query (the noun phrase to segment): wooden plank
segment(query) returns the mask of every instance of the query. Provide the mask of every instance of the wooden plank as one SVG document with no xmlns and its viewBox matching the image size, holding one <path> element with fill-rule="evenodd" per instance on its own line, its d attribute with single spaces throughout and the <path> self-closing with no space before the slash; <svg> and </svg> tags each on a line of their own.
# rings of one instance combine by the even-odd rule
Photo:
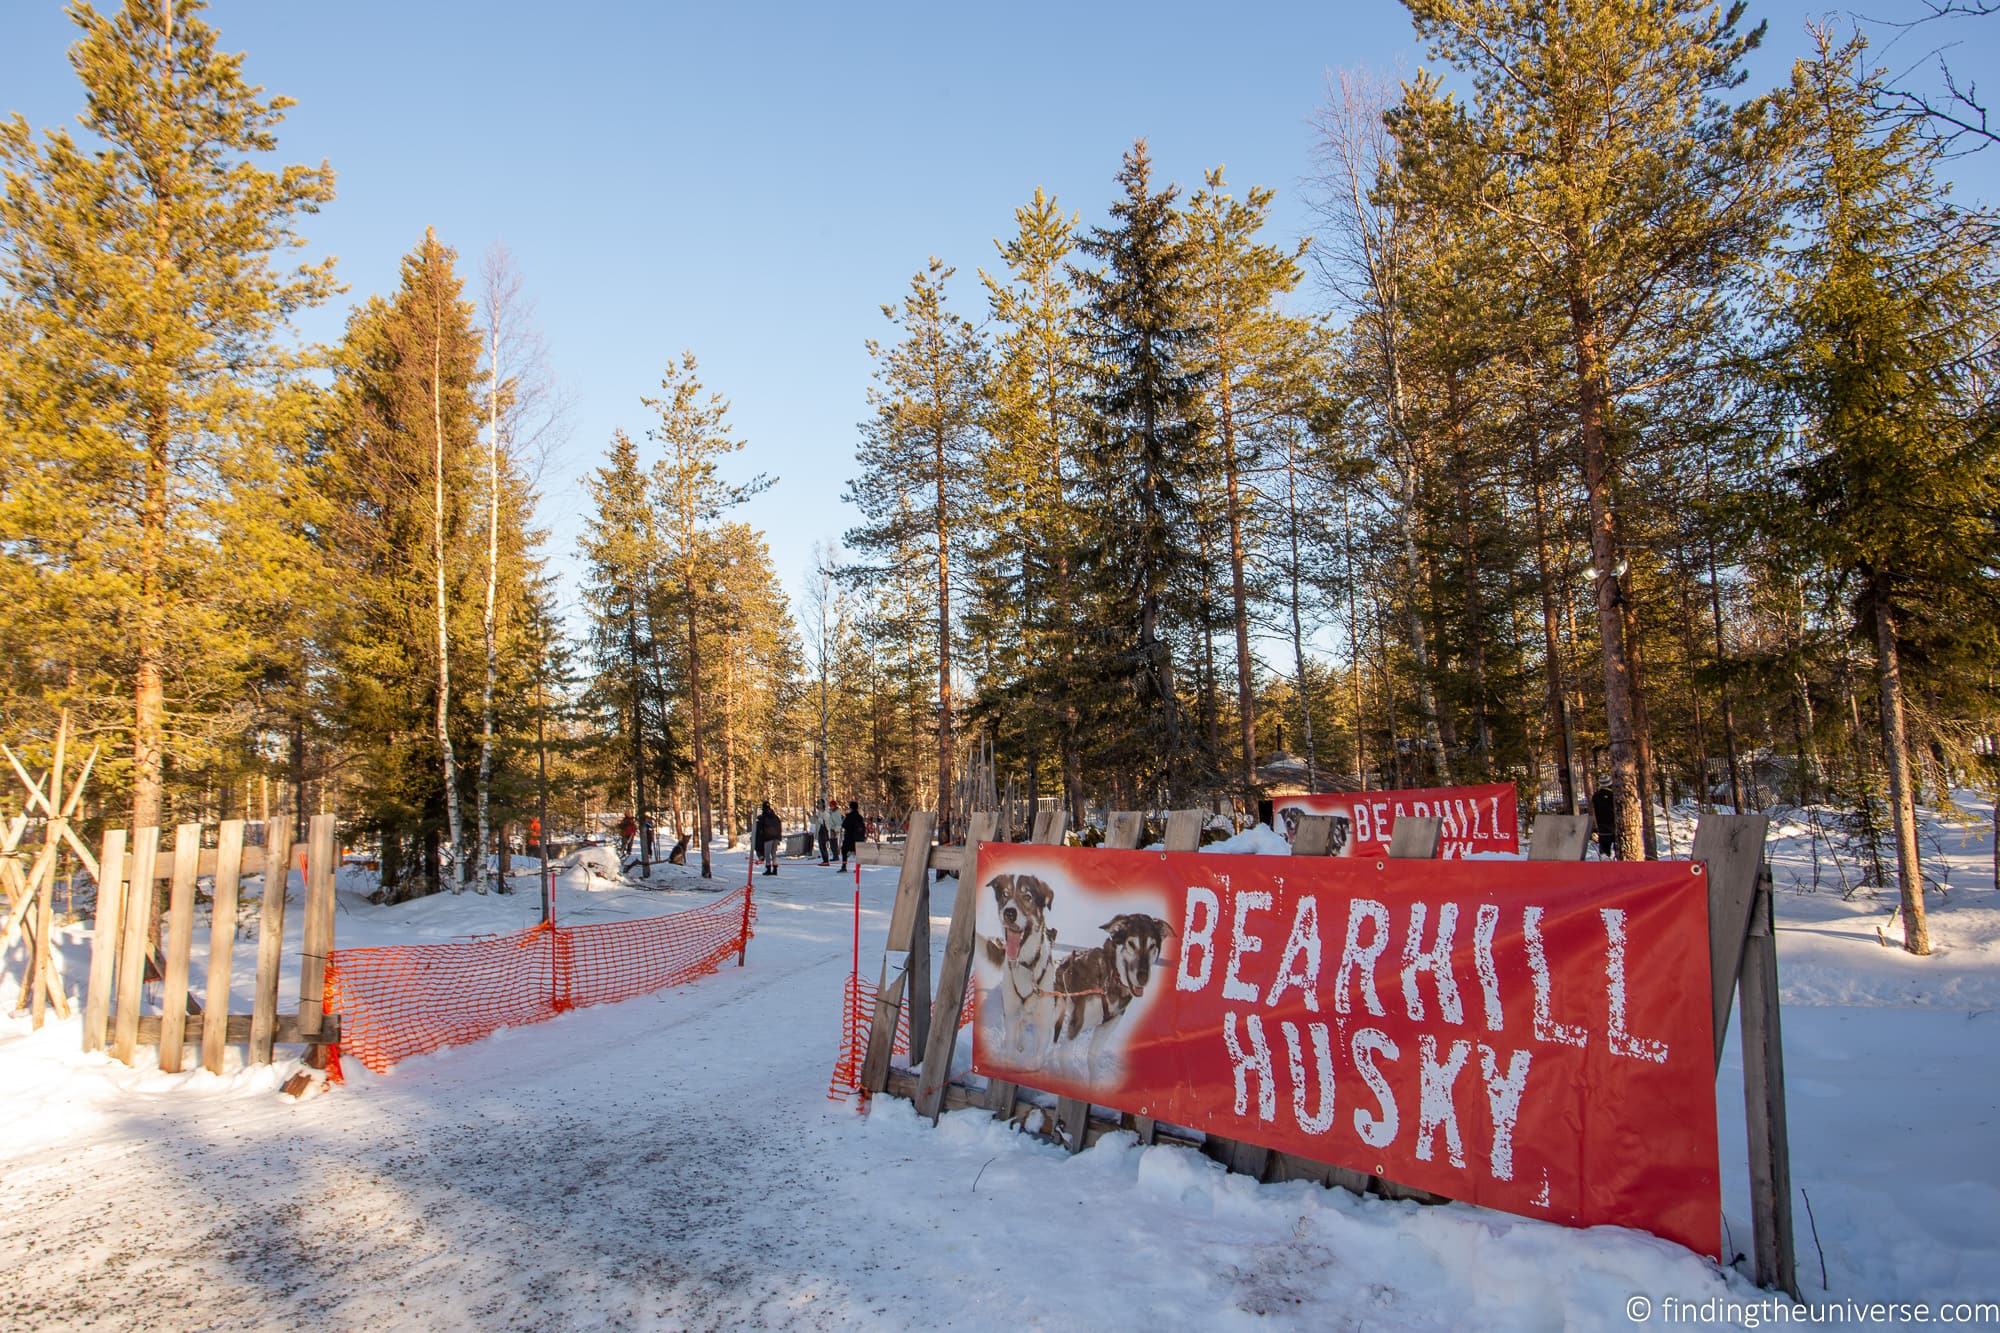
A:
<svg viewBox="0 0 2000 1333">
<path fill-rule="evenodd" d="M 1333 820 L 1332 816 L 1307 814 L 1297 817 L 1290 853 L 1295 856 L 1324 856 L 1330 851 Z"/>
<path fill-rule="evenodd" d="M 1343 1188 L 1354 1194 L 1366 1194 L 1372 1180 L 1368 1174 L 1291 1153 L 1274 1152 L 1264 1178 L 1272 1182 L 1308 1180 L 1327 1186 Z"/>
<path fill-rule="evenodd" d="M 247 845 L 241 849 L 240 875 L 261 874 L 265 869 L 265 848 Z M 203 848 L 198 853 L 197 878 L 213 877 L 217 872 L 219 848 Z M 163 861 L 157 866 L 155 874 L 156 880 L 163 881 L 169 879 L 172 873 L 171 862 Z"/>
<path fill-rule="evenodd" d="M 873 841 L 858 843 L 855 849 L 855 858 L 861 865 L 901 865 L 903 858 L 903 849 L 902 845 Z"/>
<path fill-rule="evenodd" d="M 249 1058 L 252 1064 L 270 1064 L 273 1057 L 272 1046 L 276 1020 L 290 856 L 293 834 L 292 819 L 287 811 L 277 821 L 266 820 L 267 857 L 260 902 L 258 952 Z"/>
<path fill-rule="evenodd" d="M 1106 848 L 1135 849 L 1139 846 L 1144 827 L 1143 813 L 1136 811 L 1123 811 L 1110 813 L 1102 846 Z"/>
<path fill-rule="evenodd" d="M 1769 871 L 1764 868 L 1742 959 L 1740 1025 L 1752 1214 L 1755 1276 L 1760 1287 L 1781 1289 L 1799 1300 L 1790 1192 L 1789 1152 L 1777 961 Z"/>
<path fill-rule="evenodd" d="M 336 818 L 331 814 L 314 814 L 309 827 L 307 885 L 300 975 L 299 1030 L 309 1038 L 318 1033 L 323 1012 L 324 974 L 332 944 L 336 843 Z"/>
<path fill-rule="evenodd" d="M 913 839 L 906 847 L 905 864 L 899 873 L 899 897 L 901 901 L 900 877 L 914 874 L 916 883 L 915 910 L 910 922 L 907 950 L 907 966 L 911 982 L 905 991 L 910 1052 L 920 1052 L 927 1048 L 932 1020 L 931 1003 L 931 959 L 930 858 L 935 817 L 930 815 L 921 827 L 914 816 L 910 822 Z"/>
<path fill-rule="evenodd" d="M 1765 815 L 1726 815 L 1711 813 L 1701 818 L 1691 851 L 1691 860 L 1705 863 L 1708 886 L 1714 1056 L 1716 1067 L 1720 1067 L 1737 977 L 1754 907 L 1769 820 Z"/>
<path fill-rule="evenodd" d="M 909 837 L 903 854 L 886 947 L 884 971 L 861 1073 L 861 1089 L 870 1094 L 881 1091 L 885 1085 L 893 1049 L 897 1015 L 907 994 L 918 983 L 916 946 L 920 921 L 925 928 L 921 934 L 924 957 L 921 981 L 928 981 L 928 855 L 936 820 L 934 812 L 913 812 L 908 820 Z M 921 1049 L 928 1040 L 928 995 L 909 994 L 911 1049 Z M 921 1007 L 924 1018 L 924 1042 L 917 1039 L 917 1015 Z M 893 979 L 886 972 L 891 957 L 897 958 L 899 966 Z"/>
<path fill-rule="evenodd" d="M 99 862 L 100 870 L 92 942 L 91 964 L 86 994 L 82 1048 L 85 1053 L 101 1052 L 106 1048 L 110 1001 L 123 922 L 127 830 L 110 828 L 104 834 Z"/>
<path fill-rule="evenodd" d="M 1065 809 L 1058 808 L 1047 810 L 1038 810 L 1035 814 L 1030 836 L 1031 843 L 1049 845 L 1062 841 L 1062 828 L 1066 825 L 1067 813 Z M 1053 826 L 1058 830 L 1052 837 L 1048 830 Z"/>
<path fill-rule="evenodd" d="M 1387 856 L 1399 859 L 1435 859 L 1441 847 L 1442 839 L 1442 820 L 1434 816 L 1404 816 L 1395 820 Z"/>
<path fill-rule="evenodd" d="M 208 1071 L 218 1075 L 224 1072 L 225 1032 L 228 1016 L 245 822 L 235 818 L 220 824 L 213 894 L 206 997 L 202 1028 L 203 1064 Z"/>
<path fill-rule="evenodd" d="M 280 1044 L 325 1044 L 339 1041 L 340 1020 L 338 1013 L 321 1016 L 319 1030 L 309 1037 L 301 1030 L 299 1017 L 294 1013 L 278 1016 L 274 1025 L 273 1040 Z M 220 1039 L 222 1045 L 247 1043 L 251 1040 L 255 1021 L 252 1014 L 227 1014 Z M 142 1015 L 138 1022 L 137 1041 L 142 1045 L 158 1043 L 161 1027 L 161 1015 Z M 189 1033 L 186 1040 L 206 1045 L 209 1038 L 208 1014 L 216 1011 L 204 1011 L 204 1023 Z"/>
<path fill-rule="evenodd" d="M 960 874 L 939 974 L 931 1033 L 923 1052 L 915 1103 L 918 1114 L 935 1122 L 939 1116 L 944 1088 L 949 1081 L 958 1032 L 957 1013 L 973 970 L 978 890 L 978 856 L 980 845 L 995 838 L 999 818 L 996 812 L 977 812 L 970 817 L 967 828 L 966 860 L 969 872 Z"/>
<path fill-rule="evenodd" d="M 1542 814 L 1537 816 L 1532 829 L 1527 859 L 1534 861 L 1581 861 L 1585 856 L 1591 836 L 1592 817 L 1587 814 Z"/>
<path fill-rule="evenodd" d="M 61 832 L 64 822 L 59 819 L 50 821 L 46 830 L 46 854 L 38 863 L 38 872 L 31 880 L 29 886 L 35 897 L 33 936 L 26 980 L 30 998 L 32 1027 L 39 1030 L 46 1017 L 48 984 L 53 975 L 52 941 L 53 919 L 53 886 L 55 878 L 55 854 L 62 844 Z M 60 780 L 52 777 L 52 783 Z"/>
<path fill-rule="evenodd" d="M 162 1072 L 175 1073 L 181 1070 L 187 1013 L 186 1008 L 191 959 L 196 884 L 201 834 L 200 823 L 185 823 L 177 826 L 165 938 L 165 961 L 159 1065 Z"/>
<path fill-rule="evenodd" d="M 1206 817 L 1203 811 L 1190 809 L 1169 811 L 1164 832 L 1164 845 L 1167 851 L 1193 851 L 1199 849 Z"/>
<path fill-rule="evenodd" d="M 147 946 L 156 900 L 152 871 L 157 858 L 160 830 L 156 825 L 137 830 L 118 961 L 112 1055 L 129 1065 L 133 1058 L 143 988 Z"/>
</svg>

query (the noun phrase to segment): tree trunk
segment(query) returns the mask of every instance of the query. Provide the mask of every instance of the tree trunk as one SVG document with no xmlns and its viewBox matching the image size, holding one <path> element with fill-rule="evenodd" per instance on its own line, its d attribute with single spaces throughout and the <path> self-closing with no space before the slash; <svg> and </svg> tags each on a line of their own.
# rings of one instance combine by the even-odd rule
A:
<svg viewBox="0 0 2000 1333">
<path fill-rule="evenodd" d="M 725 668 L 723 750 L 724 821 L 727 829 L 727 846 L 733 850 L 738 844 L 738 822 L 739 804 L 736 786 L 735 745 L 736 682 L 734 645 L 725 640 L 723 655 Z"/>
<path fill-rule="evenodd" d="M 1881 736 L 1888 779 L 1906 949 L 1913 954 L 1926 955 L 1930 952 L 1904 714 L 1896 622 L 1886 574 L 1873 573 L 1869 586 L 1877 650 L 1877 671 Z"/>
<path fill-rule="evenodd" d="M 1364 791 L 1368 789 L 1365 734 L 1364 663 L 1363 635 L 1358 617 L 1357 588 L 1359 584 L 1353 557 L 1350 497 L 1347 488 L 1342 486 L 1342 520 L 1343 566 L 1348 615 L 1349 659 L 1348 665 L 1352 700 L 1356 789 Z"/>
<path fill-rule="evenodd" d="M 1303 645 L 1301 601 L 1301 552 L 1296 489 L 1297 476 L 1294 440 L 1289 432 L 1286 437 L 1286 494 L 1287 514 L 1289 606 L 1294 653 L 1295 683 L 1301 718 L 1301 734 L 1306 764 L 1306 784 L 1308 792 L 1317 791 L 1317 756 Z"/>
<path fill-rule="evenodd" d="M 631 672 L 630 681 L 632 720 L 632 818 L 642 826 L 646 803 L 643 725 L 644 721 L 643 706 L 645 682 L 637 632 L 640 592 L 635 586 L 628 591 L 628 613 L 626 619 L 628 660 Z M 645 846 L 641 843 L 642 870 L 649 876 L 649 866 L 645 864 Z"/>
<path fill-rule="evenodd" d="M 1553 583 L 1539 440 L 1531 432 L 1530 447 L 1531 492 L 1536 546 L 1536 567 L 1540 595 L 1545 657 L 1546 696 L 1551 728 L 1555 737 L 1564 812 L 1573 815 L 1581 810 L 1576 783 L 1569 714 L 1566 703 L 1555 588 Z"/>
<path fill-rule="evenodd" d="M 155 413 L 147 444 L 139 574 L 139 605 L 134 634 L 136 657 L 134 699 L 133 828 L 150 827 L 162 824 L 164 772 L 164 657 L 166 592 L 163 575 L 169 497 L 168 418 L 164 406 Z"/>
<path fill-rule="evenodd" d="M 949 567 L 949 501 L 946 482 L 947 444 L 943 423 L 944 403 L 934 404 L 940 416 L 934 436 L 936 569 L 937 573 L 938 697 L 937 734 L 937 837 L 942 844 L 953 837 L 953 781 L 955 743 L 951 673 L 952 669 Z"/>
<path fill-rule="evenodd" d="M 1491 780 L 1492 762 L 1485 635 L 1480 616 L 1482 598 L 1479 578 L 1480 570 L 1473 519 L 1472 467 L 1466 433 L 1460 381 L 1455 369 L 1446 374 L 1447 403 L 1456 456 L 1455 479 L 1465 618 L 1473 684 L 1474 747 L 1478 760 L 1475 776 L 1481 781 Z"/>
<path fill-rule="evenodd" d="M 1652 737 L 1644 687 L 1644 640 L 1629 601 L 1625 608 L 1629 667 L 1632 690 L 1635 750 L 1638 766 L 1640 789 L 1646 796 L 1641 808 L 1641 824 L 1644 860 L 1658 859 L 1658 837 L 1651 795 L 1658 785 L 1652 750 Z"/>
<path fill-rule="evenodd" d="M 1643 838 L 1645 793 L 1641 786 L 1635 735 L 1634 686 L 1626 650 L 1623 593 L 1619 574 L 1620 551 L 1616 517 L 1613 509 L 1616 475 L 1607 429 L 1606 385 L 1599 350 L 1596 316 L 1580 273 L 1573 283 L 1569 302 L 1572 348 L 1576 361 L 1579 431 L 1590 520 L 1590 544 L 1596 573 L 1595 588 L 1602 655 L 1610 784 L 1616 804 L 1620 858 L 1636 859 Z"/>
<path fill-rule="evenodd" d="M 1730 689 L 1724 683 L 1718 692 L 1726 763 L 1729 781 L 1732 812 L 1740 814 L 1744 808 L 1744 787 L 1738 756 L 1737 737 Z M 1707 545 L 1707 560 L 1711 610 L 1715 648 L 1715 663 L 1719 671 L 1724 667 L 1726 647 L 1717 568 L 1712 540 Z"/>
<path fill-rule="evenodd" d="M 1241 498 L 1230 375 L 1226 363 L 1220 381 L 1221 431 L 1225 465 L 1226 499 L 1230 549 L 1232 607 L 1238 679 L 1238 735 L 1241 752 L 1240 776 L 1246 800 L 1255 802 L 1257 788 L 1254 731 L 1254 679 L 1249 634 Z"/>
<path fill-rule="evenodd" d="M 448 725 L 450 686 L 445 548 L 444 442 L 442 432 L 442 311 L 434 306 L 433 378 L 432 385 L 434 440 L 433 543 L 437 668 L 435 724 L 443 771 L 443 793 L 450 846 L 459 871 L 456 877 L 461 886 L 472 872 L 471 858 L 466 855 L 457 791 L 456 762 Z M 429 257 L 434 265 L 438 257 L 434 254 Z"/>
<path fill-rule="evenodd" d="M 1414 533 L 1417 498 L 1418 456 L 1413 448 L 1406 459 L 1398 523 L 1407 589 L 1405 600 L 1405 631 L 1410 647 L 1415 673 L 1413 681 L 1425 745 L 1435 761 L 1438 783 L 1449 786 L 1452 781 L 1452 765 L 1442 737 L 1438 708 L 1431 678 L 1431 664 L 1422 612 L 1423 593 L 1427 584 Z"/>
<path fill-rule="evenodd" d="M 133 629 L 135 654 L 132 791 L 132 828 L 160 826 L 163 819 L 164 755 L 164 663 L 167 591 L 164 576 L 170 509 L 172 415 L 164 398 L 156 395 L 148 405 L 138 575 L 138 606 Z M 163 178 L 155 181 L 152 261 L 156 283 L 164 290 L 170 285 L 174 267 L 172 222 L 173 182 Z M 162 50 L 158 77 L 164 97 L 174 98 L 174 40 L 170 11 L 163 11 Z M 159 395 L 164 390 L 153 387 L 148 394 Z"/>
<path fill-rule="evenodd" d="M 492 375 L 489 400 L 489 426 L 488 525 L 482 628 L 484 655 L 484 677 L 481 702 L 481 742 L 477 786 L 477 844 L 482 861 L 489 842 L 489 814 L 493 748 L 493 697 L 497 672 L 497 640 L 495 614 L 497 581 L 499 508 L 499 398 L 501 382 L 497 320 L 488 334 Z M 484 866 L 479 873 L 483 892 Z M 505 890 L 504 870 L 499 885 Z"/>
<path fill-rule="evenodd" d="M 712 878 L 712 817 L 705 746 L 698 636 L 697 595 L 692 558 L 683 566 L 683 590 L 688 659 L 689 730 L 692 754 L 701 873 L 703 878 Z M 725 641 L 724 651 L 726 659 L 732 650 Z M 821 723 L 824 729 L 824 703 Z M 692 524 L 692 514 L 685 520 Z"/>
</svg>

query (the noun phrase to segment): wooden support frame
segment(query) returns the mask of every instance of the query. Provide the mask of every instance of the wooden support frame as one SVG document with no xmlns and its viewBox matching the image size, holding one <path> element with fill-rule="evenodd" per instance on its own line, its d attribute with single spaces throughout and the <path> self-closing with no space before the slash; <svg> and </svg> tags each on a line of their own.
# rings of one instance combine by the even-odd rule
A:
<svg viewBox="0 0 2000 1333">
<path fill-rule="evenodd" d="M 956 996 L 962 997 L 972 973 L 978 880 L 978 856 L 981 845 L 995 839 L 999 818 L 997 812 L 975 812 L 968 821 L 965 849 L 933 1007 L 935 1018 L 921 1056 L 914 1099 L 918 1114 L 936 1122 L 951 1068 L 958 1033 Z"/>
<path fill-rule="evenodd" d="M 1771 875 L 1764 853 L 1769 821 L 1764 815 L 1709 815 L 1701 819 L 1690 858 L 1707 863 L 1715 1060 L 1718 1071 L 1723 1057 L 1732 1001 L 1740 996 L 1740 1034 L 1752 1218 L 1752 1256 L 1756 1283 L 1799 1297 L 1793 1224 L 1779 990 Z"/>
<path fill-rule="evenodd" d="M 1760 815 L 1704 817 L 1692 849 L 1692 859 L 1707 862 L 1716 1062 L 1720 1065 L 1730 1008 L 1739 988 L 1756 1281 L 1798 1296 L 1792 1223 L 1779 998 L 1770 877 L 1763 852 L 1769 821 Z M 1099 1117 L 1080 1099 L 1058 1098 L 1054 1136 L 1073 1153 L 1120 1127 L 1138 1133 L 1141 1142 L 1198 1146 L 1234 1170 L 1264 1181 L 1309 1180 L 1391 1198 L 1443 1203 L 1443 1198 L 1351 1169 L 1210 1135 L 1201 1141 L 1137 1116 Z M 956 1036 L 947 1017 L 929 1034 L 919 1072 L 889 1070 L 888 1054 L 904 984 L 912 973 L 907 967 L 884 992 L 870 1036 L 870 1058 L 881 1048 L 879 1071 L 865 1088 L 909 1097 L 933 1121 L 944 1111 L 981 1105 L 1000 1118 L 1013 1118 L 1019 1092 L 1014 1084 L 990 1079 L 984 1096 L 950 1081 L 949 1062 Z M 935 1003 L 939 1015 L 956 1011 L 972 964 L 979 847 L 993 828 L 983 815 L 952 867 L 963 867 Z M 1586 852 L 1591 829 L 1590 816 L 1544 815 L 1537 820 L 1529 860 L 1578 861 Z M 1410 817 L 1397 822 L 1389 855 L 1398 859 L 1435 859 L 1441 845 L 1441 820 Z M 923 857 L 877 851 L 870 863 L 902 863 L 898 908 L 908 885 L 957 849 L 934 849 Z M 1201 811 L 1170 812 L 1165 846 L 1171 851 L 1195 850 L 1200 840 Z M 1325 817 L 1303 816 L 1294 835 L 1293 855 L 1326 854 L 1331 824 Z M 1133 812 L 1116 812 L 1108 820 L 1105 848 L 1136 845 L 1144 822 Z M 1063 839 L 1060 812 L 1053 821 L 1037 820 L 1035 842 L 1055 843 Z M 901 910 L 892 921 L 891 948 L 896 942 Z"/>
<path fill-rule="evenodd" d="M 929 1034 L 929 933 L 928 880 L 936 850 L 931 846 L 937 820 L 933 812 L 913 812 L 908 821 L 905 845 L 894 862 L 901 867 L 890 923 L 882 974 L 861 1073 L 861 1090 L 865 1096 L 882 1091 L 886 1084 L 898 1017 L 905 1003 L 905 992 L 910 991 L 910 1035 L 912 1050 L 926 1047 Z M 877 865 L 891 863 L 878 846 L 868 859 Z M 893 962 L 898 970 L 892 979 L 888 974 Z"/>
</svg>

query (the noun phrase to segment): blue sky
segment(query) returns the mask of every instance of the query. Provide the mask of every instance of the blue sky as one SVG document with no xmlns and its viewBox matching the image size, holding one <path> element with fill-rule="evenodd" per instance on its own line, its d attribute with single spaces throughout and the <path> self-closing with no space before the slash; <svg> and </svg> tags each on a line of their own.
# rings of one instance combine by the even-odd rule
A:
<svg viewBox="0 0 2000 1333">
<path fill-rule="evenodd" d="M 1339 67 L 1412 71 L 1421 60 L 1404 9 L 1388 0 L 1344 4 L 670 5 L 217 0 L 206 15 L 258 83 L 298 100 L 281 134 L 285 160 L 332 162 L 339 196 L 305 227 L 314 252 L 335 254 L 349 295 L 303 321 L 308 337 L 335 338 L 350 302 L 394 283 L 399 259 L 433 224 L 470 275 L 495 239 L 511 248 L 571 405 L 567 433 L 544 472 L 542 513 L 554 562 L 574 597 L 574 546 L 589 504 L 580 479 L 599 461 L 614 426 L 643 435 L 641 398 L 683 346 L 696 351 L 706 383 L 732 399 L 741 473 L 770 472 L 780 480 L 741 514 L 768 534 L 778 573 L 796 590 L 816 539 L 837 538 L 855 516 L 840 503 L 870 370 L 863 342 L 887 328 L 879 309 L 933 253 L 958 266 L 957 305 L 976 319 L 986 309 L 974 269 L 995 264 L 993 238 L 1011 231 L 1011 210 L 1042 184 L 1091 223 L 1108 201 L 1121 152 L 1143 134 L 1163 175 L 1187 184 L 1222 162 L 1233 185 L 1275 187 L 1274 231 L 1286 238 L 1311 232 L 1299 185 L 1311 169 L 1311 117 Z M 4 0 L 0 106 L 42 128 L 74 119 L 82 96 L 63 54 L 75 33 L 56 0 Z M 1965 73 L 2000 68 L 2000 18 L 1904 37 L 1886 59 L 1911 62 L 1942 41 L 1961 40 L 1951 59 Z M 1752 80 L 1774 84 L 1804 45 L 1800 24 L 1822 6 L 1764 4 L 1750 10 L 1773 28 Z M 1990 198 L 1996 165 L 1991 152 L 1959 171 Z M 1876 19 L 1916 10 L 1915 0 L 1880 0 Z"/>
</svg>

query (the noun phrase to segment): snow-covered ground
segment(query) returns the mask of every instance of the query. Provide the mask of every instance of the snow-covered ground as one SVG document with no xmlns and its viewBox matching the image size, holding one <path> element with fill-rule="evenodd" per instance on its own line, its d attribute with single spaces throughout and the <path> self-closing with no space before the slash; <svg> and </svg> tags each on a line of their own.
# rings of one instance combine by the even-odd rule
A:
<svg viewBox="0 0 2000 1333">
<path fill-rule="evenodd" d="M 751 1325 L 1153 1328 L 1619 1328 L 1631 1299 L 1760 1299 L 1747 1280 L 1647 1235 L 1607 1229 L 1584 1232 L 1470 1208 L 1366 1200 L 1300 1183 L 1258 1186 L 1189 1151 L 1113 1136 L 1076 1158 L 968 1110 L 926 1126 L 904 1102 L 881 1098 L 868 1118 L 825 1100 L 849 955 L 853 881 L 809 862 L 787 862 L 781 876 L 757 878 L 760 921 L 747 966 L 638 1000 L 574 1013 L 370 1076 L 350 1060 L 347 1085 L 297 1102 L 276 1094 L 290 1068 L 170 1075 L 79 1055 L 77 1023 L 0 1019 L 0 1326 L 25 1328 L 714 1327 Z M 1988 806 L 1968 801 L 1969 829 L 1933 826 L 1955 888 L 1931 905 L 1936 957 L 1918 961 L 1875 940 L 1893 902 L 1810 892 L 1811 829 L 1783 823 L 1774 841 L 1800 1274 L 1808 1299 L 2000 1300 L 2000 931 Z M 536 919 L 532 874 L 512 896 L 446 895 L 385 908 L 368 904 L 360 872 L 344 871 L 336 930 L 342 946 L 506 932 Z M 572 923 L 670 911 L 705 899 L 698 879 L 662 866 L 657 889 L 636 889 L 575 868 L 561 875 L 558 910 Z M 1732 1045 L 1718 1088 L 1730 1241 L 1747 1249 L 1740 1064 Z M 895 872 L 863 872 L 863 968 L 878 961 Z M 64 934 L 69 991 L 81 991 L 89 934 L 79 925 Z M 742 881 L 741 852 L 717 856 L 720 888 Z"/>
</svg>

